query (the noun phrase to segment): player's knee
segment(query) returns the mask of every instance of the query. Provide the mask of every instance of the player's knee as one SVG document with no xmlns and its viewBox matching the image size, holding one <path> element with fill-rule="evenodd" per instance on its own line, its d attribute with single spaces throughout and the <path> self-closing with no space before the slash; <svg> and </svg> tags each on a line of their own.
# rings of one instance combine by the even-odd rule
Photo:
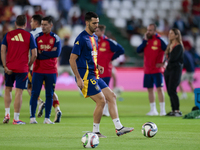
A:
<svg viewBox="0 0 200 150">
<path fill-rule="evenodd" d="M 116 100 L 117 97 L 115 93 L 113 91 L 112 94 L 111 94 L 114 100 Z"/>
<path fill-rule="evenodd" d="M 101 97 L 98 103 L 100 104 L 98 105 L 102 105 L 100 106 L 104 107 L 106 103 L 105 97 Z"/>
</svg>

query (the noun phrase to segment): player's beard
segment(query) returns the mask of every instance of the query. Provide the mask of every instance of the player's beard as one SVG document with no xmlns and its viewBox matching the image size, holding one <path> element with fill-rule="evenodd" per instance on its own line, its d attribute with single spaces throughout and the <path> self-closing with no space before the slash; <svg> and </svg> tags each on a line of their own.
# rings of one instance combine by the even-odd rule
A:
<svg viewBox="0 0 200 150">
<path fill-rule="evenodd" d="M 94 33 L 96 29 L 92 28 L 89 23 L 89 30 L 93 33 Z"/>
<path fill-rule="evenodd" d="M 147 38 L 150 39 L 152 39 L 153 35 L 149 34 L 147 34 Z"/>
</svg>

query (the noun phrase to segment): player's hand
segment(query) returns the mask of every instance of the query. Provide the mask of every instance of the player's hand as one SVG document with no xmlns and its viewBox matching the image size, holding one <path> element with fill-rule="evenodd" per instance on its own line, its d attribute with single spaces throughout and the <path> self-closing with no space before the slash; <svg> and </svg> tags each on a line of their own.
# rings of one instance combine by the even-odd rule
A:
<svg viewBox="0 0 200 150">
<path fill-rule="evenodd" d="M 104 72 L 104 67 L 103 67 L 99 65 L 97 65 L 97 69 L 99 70 L 100 74 L 103 74 Z"/>
<path fill-rule="evenodd" d="M 82 90 L 84 86 L 84 83 L 82 79 L 80 78 L 78 79 L 77 80 L 77 86 Z"/>
<path fill-rule="evenodd" d="M 164 67 L 165 69 L 165 64 L 163 63 L 157 63 L 156 66 L 158 68 Z"/>
<path fill-rule="evenodd" d="M 53 47 L 51 51 L 56 51 L 57 49 L 57 47 Z"/>
<path fill-rule="evenodd" d="M 10 75 L 12 74 L 12 70 L 10 70 L 6 67 L 4 67 L 5 74 L 6 72 L 9 76 Z"/>
<path fill-rule="evenodd" d="M 38 50 L 38 53 L 41 54 L 43 52 L 40 50 Z"/>
</svg>

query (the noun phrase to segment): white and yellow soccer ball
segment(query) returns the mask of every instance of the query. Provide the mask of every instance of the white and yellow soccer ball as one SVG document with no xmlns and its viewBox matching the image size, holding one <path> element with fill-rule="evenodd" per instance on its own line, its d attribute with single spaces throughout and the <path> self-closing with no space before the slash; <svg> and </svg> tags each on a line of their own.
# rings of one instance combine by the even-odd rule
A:
<svg viewBox="0 0 200 150">
<path fill-rule="evenodd" d="M 98 146 L 99 144 L 99 139 L 98 135 L 92 132 L 89 132 L 85 133 L 82 137 L 81 142 L 83 143 L 83 147 L 86 148 L 94 148 Z"/>
<path fill-rule="evenodd" d="M 143 124 L 142 129 L 142 133 L 145 137 L 149 137 L 150 138 L 156 135 L 156 134 L 158 130 L 157 125 L 155 123 L 151 122 L 145 122 L 147 123 Z"/>
</svg>

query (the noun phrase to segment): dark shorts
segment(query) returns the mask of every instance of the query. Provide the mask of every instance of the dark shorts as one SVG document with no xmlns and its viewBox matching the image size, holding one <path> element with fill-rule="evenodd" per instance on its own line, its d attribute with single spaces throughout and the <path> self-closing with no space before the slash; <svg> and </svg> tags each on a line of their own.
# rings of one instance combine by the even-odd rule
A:
<svg viewBox="0 0 200 150">
<path fill-rule="evenodd" d="M 105 77 L 101 79 L 109 86 L 110 80 L 112 78 L 108 77 Z"/>
<path fill-rule="evenodd" d="M 16 83 L 15 87 L 21 89 L 27 89 L 28 81 L 28 72 L 26 73 L 14 73 L 14 72 L 10 75 L 9 76 L 6 72 L 5 75 L 5 85 L 9 87 L 13 87 L 14 82 L 16 81 Z"/>
<path fill-rule="evenodd" d="M 143 87 L 148 88 L 153 88 L 154 87 L 154 83 L 158 89 L 158 87 L 163 87 L 164 86 L 163 77 L 162 73 L 156 73 L 154 74 L 144 74 L 144 78 Z"/>
<path fill-rule="evenodd" d="M 84 88 L 82 90 L 83 95 L 85 98 L 90 96 L 95 95 L 101 92 L 101 90 L 107 87 L 108 87 L 106 83 L 100 78 L 101 79 L 97 79 L 94 77 L 95 78 L 91 78 L 89 79 L 84 81 Z"/>
</svg>

